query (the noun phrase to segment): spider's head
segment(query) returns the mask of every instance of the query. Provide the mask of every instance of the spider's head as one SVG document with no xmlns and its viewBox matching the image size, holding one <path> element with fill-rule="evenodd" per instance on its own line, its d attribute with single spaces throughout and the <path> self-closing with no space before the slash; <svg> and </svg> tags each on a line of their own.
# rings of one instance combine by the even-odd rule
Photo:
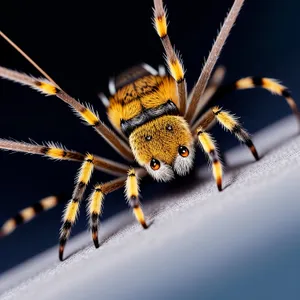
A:
<svg viewBox="0 0 300 300">
<path fill-rule="evenodd" d="M 145 167 L 148 173 L 157 181 L 170 181 L 174 176 L 174 172 L 181 176 L 186 175 L 191 169 L 193 165 L 194 155 L 194 145 L 193 138 L 188 125 L 184 119 L 178 116 L 162 116 L 143 125 L 134 130 L 131 134 L 129 140 L 133 153 L 137 161 L 141 166 Z"/>
</svg>

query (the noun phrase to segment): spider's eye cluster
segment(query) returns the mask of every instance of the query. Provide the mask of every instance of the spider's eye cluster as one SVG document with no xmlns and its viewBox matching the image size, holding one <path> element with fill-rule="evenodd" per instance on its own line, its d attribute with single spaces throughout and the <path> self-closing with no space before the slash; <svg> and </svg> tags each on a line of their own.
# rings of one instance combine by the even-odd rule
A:
<svg viewBox="0 0 300 300">
<path fill-rule="evenodd" d="M 187 147 L 183 146 L 179 146 L 178 150 L 179 154 L 183 157 L 185 157 L 189 156 L 189 151 Z"/>
<path fill-rule="evenodd" d="M 160 169 L 160 162 L 156 159 L 153 158 L 150 163 L 151 168 L 156 171 L 156 170 Z"/>
</svg>

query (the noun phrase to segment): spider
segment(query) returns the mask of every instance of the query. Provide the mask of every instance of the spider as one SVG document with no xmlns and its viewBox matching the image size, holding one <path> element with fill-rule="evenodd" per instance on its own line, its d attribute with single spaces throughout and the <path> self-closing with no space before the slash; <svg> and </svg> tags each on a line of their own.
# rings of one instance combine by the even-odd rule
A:
<svg viewBox="0 0 300 300">
<path fill-rule="evenodd" d="M 69 95 L 27 55 L 2 32 L 1 36 L 29 61 L 46 78 L 36 78 L 0 66 L 0 77 L 11 80 L 35 89 L 43 94 L 57 97 L 70 106 L 76 114 L 95 130 L 116 151 L 128 161 L 128 165 L 118 163 L 90 153 L 82 154 L 53 143 L 42 145 L 0 139 L 0 149 L 42 155 L 53 159 L 77 161 L 81 163 L 72 197 L 67 204 L 64 212 L 59 241 L 59 259 L 63 260 L 64 249 L 76 219 L 80 205 L 94 169 L 115 175 L 117 179 L 101 184 L 96 184 L 88 199 L 87 211 L 90 219 L 91 234 L 95 247 L 99 247 L 98 233 L 100 216 L 105 195 L 125 186 L 126 198 L 137 220 L 144 229 L 148 228 L 139 198 L 139 180 L 149 174 L 157 181 L 170 181 L 175 175 L 186 176 L 192 168 L 195 155 L 195 143 L 199 144 L 211 163 L 212 171 L 218 190 L 222 192 L 222 166 L 214 139 L 208 131 L 217 122 L 248 147 L 257 161 L 259 156 L 250 136 L 233 114 L 216 105 L 203 113 L 205 107 L 214 94 L 223 89 L 221 85 L 225 70 L 218 68 L 212 73 L 223 46 L 245 0 L 235 0 L 227 16 L 215 41 L 198 79 L 190 94 L 187 91 L 183 63 L 172 46 L 167 30 L 166 10 L 161 0 L 154 0 L 154 12 L 153 21 L 155 29 L 161 40 L 165 53 L 169 75 L 162 66 L 157 70 L 146 64 L 137 65 L 124 72 L 109 82 L 110 97 L 99 95 L 107 111 L 108 117 L 114 129 L 114 132 L 101 121 L 96 111 L 88 104 L 82 104 Z M 222 91 L 229 92 L 235 90 L 261 87 L 277 95 L 283 96 L 299 121 L 300 115 L 297 106 L 288 89 L 273 79 L 262 77 L 247 77 L 238 80 Z M 19 225 L 32 219 L 39 213 L 56 206 L 60 198 L 52 196 L 43 199 L 38 203 L 21 211 L 14 217 L 5 222 L 0 231 L 1 236 L 7 236 Z M 136 161 L 139 167 L 132 167 Z"/>
</svg>

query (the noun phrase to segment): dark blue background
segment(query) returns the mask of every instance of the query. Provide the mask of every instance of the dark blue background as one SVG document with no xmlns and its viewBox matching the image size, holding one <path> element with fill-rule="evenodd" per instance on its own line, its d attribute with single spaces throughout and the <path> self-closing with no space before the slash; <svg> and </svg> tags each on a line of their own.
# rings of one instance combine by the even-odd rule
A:
<svg viewBox="0 0 300 300">
<path fill-rule="evenodd" d="M 7 1 L 1 4 L 1 29 L 39 64 L 71 95 L 80 100 L 90 102 L 99 112 L 101 117 L 106 121 L 106 114 L 96 95 L 100 91 L 107 92 L 108 78 L 133 65 L 144 61 L 154 66 L 162 63 L 162 46 L 152 26 L 152 1 L 144 1 L 98 1 L 96 7 L 93 1 L 78 2 L 68 1 L 25 1 L 19 2 Z M 281 1 L 277 0 L 247 0 L 218 63 L 227 66 L 227 82 L 249 75 L 266 76 L 279 79 L 293 91 L 297 102 L 300 94 L 298 79 L 300 46 L 297 21 L 300 4 L 294 0 Z M 39 143 L 43 141 L 59 141 L 68 148 L 84 152 L 88 151 L 116 160 L 122 161 L 91 128 L 84 126 L 63 102 L 54 97 L 45 97 L 25 87 L 1 80 L 0 85 L 1 111 L 0 109 L 0 137 L 27 141 L 29 137 Z M 72 162 L 55 162 L 35 156 L 0 152 L 1 171 L 0 175 L 1 189 L 0 224 L 21 209 L 48 195 L 64 192 L 70 196 L 74 185 L 74 178 L 79 165 Z M 233 1 L 229 0 L 195 1 L 169 1 L 167 3 L 170 24 L 169 29 L 170 39 L 183 56 L 189 90 L 197 79 L 202 66 L 222 21 Z M 19 229 L 9 237 L 0 241 L 0 273 L 27 258 L 57 243 L 63 205 L 60 206 Z M 245 126 L 252 133 L 289 114 L 289 109 L 283 98 L 271 96 L 268 92 L 259 90 L 248 90 L 229 95 L 219 103 L 240 116 Z M 5 42 L 0 40 L 0 65 L 40 76 L 31 65 Z M 103 219 L 107 218 L 126 207 L 122 190 L 106 197 Z M 237 144 L 234 138 L 217 128 L 213 130 L 222 150 Z M 152 184 L 142 184 L 142 192 L 145 202 L 155 197 Z M 84 209 L 73 233 L 87 229 Z M 110 180 L 110 176 L 96 172 L 92 183 Z M 173 186 L 159 184 L 158 193 Z M 199 151 L 198 164 L 206 162 Z"/>
</svg>

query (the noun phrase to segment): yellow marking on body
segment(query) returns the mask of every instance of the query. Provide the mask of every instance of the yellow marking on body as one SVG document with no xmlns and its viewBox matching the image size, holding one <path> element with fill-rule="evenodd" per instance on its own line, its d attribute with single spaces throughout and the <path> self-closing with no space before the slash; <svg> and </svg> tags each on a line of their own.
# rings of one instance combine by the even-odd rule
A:
<svg viewBox="0 0 300 300">
<path fill-rule="evenodd" d="M 80 182 L 84 182 L 82 183 L 87 184 L 90 179 L 91 175 L 93 171 L 94 166 L 93 161 L 94 157 L 92 156 L 94 155 L 88 154 L 85 159 L 85 162 L 84 162 L 80 171 L 79 177 L 78 180 Z"/>
<path fill-rule="evenodd" d="M 178 81 L 182 81 L 184 77 L 184 72 L 183 67 L 178 58 L 174 59 L 176 60 L 170 61 L 168 59 L 168 64 L 170 72 L 174 79 L 178 82 Z"/>
<path fill-rule="evenodd" d="M 57 158 L 61 159 L 65 157 L 64 156 L 65 151 L 63 149 L 57 148 L 49 148 L 47 152 L 46 151 L 46 155 L 51 157 L 53 158 Z"/>
<path fill-rule="evenodd" d="M 6 235 L 10 234 L 12 232 L 16 229 L 16 223 L 14 219 L 10 219 L 4 223 L 1 229 L 2 232 Z"/>
<path fill-rule="evenodd" d="M 224 111 L 220 111 L 220 109 L 219 107 L 215 107 L 211 110 L 214 112 L 217 119 L 224 127 L 230 131 L 232 131 L 235 126 L 239 125 L 238 121 L 231 115 L 228 112 Z"/>
<path fill-rule="evenodd" d="M 30 207 L 23 209 L 20 213 L 21 217 L 22 216 L 24 220 L 24 222 L 28 221 L 33 218 L 36 214 L 33 208 L 31 207 Z"/>
<path fill-rule="evenodd" d="M 136 207 L 133 210 L 135 216 L 138 221 L 144 228 L 147 227 L 145 220 L 144 214 L 140 206 Z"/>
<path fill-rule="evenodd" d="M 120 121 L 123 120 L 127 120 L 137 116 L 142 112 L 143 108 L 147 109 L 156 107 L 165 103 L 166 103 L 170 98 L 178 108 L 178 97 L 175 80 L 170 76 L 159 76 L 149 75 L 136 80 L 133 84 L 128 84 L 117 91 L 110 99 L 110 104 L 107 111 L 108 116 L 111 123 L 117 130 L 121 130 Z"/>
<path fill-rule="evenodd" d="M 38 88 L 42 90 L 45 93 L 50 95 L 54 95 L 57 94 L 57 89 L 53 84 L 45 82 L 39 82 L 37 86 L 38 86 Z"/>
<path fill-rule="evenodd" d="M 66 209 L 64 221 L 71 221 L 69 222 L 74 223 L 76 219 L 78 209 L 79 205 L 79 202 L 75 202 L 71 201 L 67 206 L 67 209 Z"/>
<path fill-rule="evenodd" d="M 212 139 L 210 135 L 206 132 L 202 132 L 202 133 L 198 135 L 199 142 L 200 142 L 203 148 L 206 153 L 210 153 L 211 151 L 215 150 L 215 147 Z"/>
<path fill-rule="evenodd" d="M 50 196 L 46 198 L 45 198 L 40 201 L 40 203 L 42 206 L 44 210 L 46 210 L 50 209 L 55 206 L 56 206 L 58 202 L 58 198 L 54 196 Z"/>
<path fill-rule="evenodd" d="M 236 84 L 236 88 L 239 89 L 246 89 L 255 87 L 253 82 L 252 78 L 248 77 L 247 78 L 243 78 L 237 81 Z"/>
<path fill-rule="evenodd" d="M 93 125 L 94 125 L 100 122 L 99 118 L 90 110 L 87 108 L 84 109 L 84 110 L 80 112 L 80 114 L 82 117 L 88 124 Z"/>
<path fill-rule="evenodd" d="M 89 210 L 90 208 L 90 214 L 95 213 L 99 214 L 100 216 L 101 212 L 102 204 L 104 199 L 104 195 L 100 189 L 101 188 L 100 186 L 96 186 L 93 194 L 90 200 L 90 205 Z"/>
<path fill-rule="evenodd" d="M 155 27 L 158 34 L 161 38 L 165 37 L 167 34 L 167 22 L 165 14 L 164 15 L 156 17 L 155 18 Z"/>
<path fill-rule="evenodd" d="M 262 81 L 262 87 L 268 90 L 273 93 L 277 94 L 278 95 L 282 95 L 282 90 L 283 92 L 286 88 L 284 86 L 273 80 L 268 78 L 263 78 Z"/>
</svg>

